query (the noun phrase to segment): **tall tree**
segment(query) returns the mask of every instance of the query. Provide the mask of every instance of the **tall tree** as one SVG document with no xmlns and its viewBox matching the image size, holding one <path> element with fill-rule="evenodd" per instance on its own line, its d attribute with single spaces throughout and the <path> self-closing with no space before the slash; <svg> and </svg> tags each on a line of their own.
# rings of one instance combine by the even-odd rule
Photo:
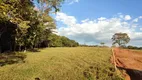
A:
<svg viewBox="0 0 142 80">
<path fill-rule="evenodd" d="M 130 40 L 130 37 L 126 34 L 128 33 L 115 33 L 112 38 L 113 43 L 111 44 L 117 44 L 121 47 L 125 46 Z"/>
<path fill-rule="evenodd" d="M 40 43 L 41 42 L 49 36 L 44 34 L 47 33 L 47 34 L 52 32 L 51 30 L 56 28 L 56 25 L 53 18 L 49 15 L 50 13 L 54 8 L 55 11 L 53 12 L 57 12 L 59 10 L 60 4 L 63 0 L 0 0 L 0 44 L 4 41 L 3 45 L 1 44 L 0 45 L 0 47 L 7 46 L 7 47 L 13 44 L 15 44 L 15 47 L 19 47 L 19 50 L 21 46 L 28 47 L 33 47 Z M 39 3 L 40 7 L 37 8 L 39 8 L 39 11 L 33 9 L 35 8 L 33 7 L 37 7 L 37 5 L 35 6 L 33 3 L 33 1 L 37 1 Z M 8 35 L 8 36 L 4 36 L 4 35 Z M 9 35 L 11 37 L 8 37 Z M 7 45 L 4 44 L 7 43 Z"/>
</svg>

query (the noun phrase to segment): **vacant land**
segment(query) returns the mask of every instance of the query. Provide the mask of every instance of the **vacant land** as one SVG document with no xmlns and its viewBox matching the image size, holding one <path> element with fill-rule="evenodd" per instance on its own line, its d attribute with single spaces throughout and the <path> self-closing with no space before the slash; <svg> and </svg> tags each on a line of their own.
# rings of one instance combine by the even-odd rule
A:
<svg viewBox="0 0 142 80">
<path fill-rule="evenodd" d="M 116 48 L 114 49 L 115 55 L 115 57 L 116 61 L 115 59 L 117 67 L 121 67 L 119 68 L 126 70 L 127 74 L 129 74 L 128 78 L 129 76 L 130 78 L 125 79 L 128 80 L 142 80 L 142 51 L 140 50 L 136 50 L 122 49 Z"/>
<path fill-rule="evenodd" d="M 115 55 L 118 68 L 119 67 L 121 67 L 131 69 L 142 70 L 142 52 L 139 50 L 135 50 L 123 49 L 115 48 L 114 51 L 115 51 Z"/>
<path fill-rule="evenodd" d="M 110 62 L 110 58 L 112 54 L 111 51 L 111 49 L 107 48 L 102 48 L 84 47 L 78 47 L 74 48 L 50 48 L 44 49 L 39 52 L 28 52 L 26 53 L 27 57 L 25 60 L 25 63 L 21 63 L 3 66 L 4 67 L 0 67 L 0 80 L 35 80 L 35 78 L 40 78 L 40 80 L 122 80 L 120 76 L 121 75 L 116 74 L 116 73 L 113 66 Z"/>
</svg>

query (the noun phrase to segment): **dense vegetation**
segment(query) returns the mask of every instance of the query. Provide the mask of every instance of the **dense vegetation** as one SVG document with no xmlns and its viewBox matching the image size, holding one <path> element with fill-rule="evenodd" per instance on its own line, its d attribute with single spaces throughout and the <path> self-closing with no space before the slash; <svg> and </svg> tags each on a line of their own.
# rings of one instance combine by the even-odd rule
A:
<svg viewBox="0 0 142 80">
<path fill-rule="evenodd" d="M 132 46 L 130 45 L 125 48 L 129 49 L 133 49 L 142 50 L 142 47 Z"/>
<path fill-rule="evenodd" d="M 56 13 L 59 9 L 60 5 L 63 1 L 64 0 L 0 0 L 0 52 L 9 51 L 15 51 L 15 50 L 19 51 L 29 49 L 44 47 L 67 46 L 77 46 L 78 44 L 78 43 L 65 37 L 63 37 L 53 34 L 52 32 L 56 27 L 56 25 L 54 19 L 48 14 L 51 14 L 51 11 Z M 33 2 L 34 1 L 38 2 L 37 6 L 34 5 Z"/>
<path fill-rule="evenodd" d="M 110 48 L 86 47 L 78 47 L 74 48 L 50 48 L 42 49 L 41 52 L 27 52 L 27 58 L 25 59 L 25 63 L 20 63 L 11 65 L 7 65 L 2 67 L 0 67 L 0 79 L 3 80 L 35 80 L 35 78 L 39 78 L 41 80 L 123 80 L 119 74 L 115 71 L 114 67 L 110 62 L 110 58 L 112 54 Z"/>
</svg>

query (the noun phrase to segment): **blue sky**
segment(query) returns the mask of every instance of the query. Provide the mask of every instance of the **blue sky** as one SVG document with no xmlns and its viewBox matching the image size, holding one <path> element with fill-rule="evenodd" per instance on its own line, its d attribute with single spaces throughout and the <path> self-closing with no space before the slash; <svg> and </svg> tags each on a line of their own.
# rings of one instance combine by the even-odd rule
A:
<svg viewBox="0 0 142 80">
<path fill-rule="evenodd" d="M 142 6 L 141 7 L 142 0 L 68 0 L 62 5 L 61 10 L 61 11 L 57 13 L 58 14 L 54 17 L 57 23 L 57 30 L 59 35 L 65 36 L 75 40 L 82 44 L 98 45 L 101 42 L 105 42 L 107 46 L 112 44 L 111 38 L 113 34 L 120 32 L 124 32 L 128 34 L 130 36 L 131 40 L 128 45 L 141 46 L 142 46 L 142 16 L 141 12 Z"/>
<path fill-rule="evenodd" d="M 128 45 L 141 46 L 142 46 L 142 10 L 141 12 L 142 6 L 141 7 L 142 0 L 64 0 L 66 1 L 62 4 L 61 11 L 54 15 L 53 16 L 57 24 L 57 31 L 59 35 L 65 36 L 71 39 L 75 40 L 81 44 L 85 44 L 96 45 L 100 44 L 100 42 L 104 42 L 105 44 L 110 46 L 112 43 L 111 38 L 113 34 L 120 32 L 124 32 L 128 34 L 130 36 L 131 40 Z"/>
<path fill-rule="evenodd" d="M 104 17 L 108 17 L 108 18 L 113 16 L 117 14 L 118 13 L 128 14 L 133 16 L 134 17 L 141 16 L 141 12 L 140 10 L 142 9 L 141 2 L 142 4 L 142 0 L 80 0 L 77 2 L 69 5 L 68 3 L 63 4 L 61 8 L 61 11 L 69 15 L 75 16 L 78 20 L 82 20 L 88 18 L 92 19 L 104 16 Z"/>
</svg>

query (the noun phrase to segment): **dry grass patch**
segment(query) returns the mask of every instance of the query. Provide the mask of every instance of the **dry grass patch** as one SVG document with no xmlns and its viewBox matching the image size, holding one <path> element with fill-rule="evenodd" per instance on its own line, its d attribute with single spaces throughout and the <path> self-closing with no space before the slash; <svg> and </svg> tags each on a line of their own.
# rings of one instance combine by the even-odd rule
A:
<svg viewBox="0 0 142 80">
<path fill-rule="evenodd" d="M 49 48 L 41 50 L 41 52 L 34 52 L 36 53 L 29 52 L 25 53 L 27 54 L 27 58 L 25 59 L 25 63 L 21 63 L 10 65 L 5 65 L 7 66 L 0 67 L 0 80 L 35 80 L 35 78 L 39 78 L 42 80 L 121 80 L 123 79 L 119 76 L 121 75 L 117 75 L 114 69 L 114 68 L 110 62 L 111 50 L 108 48 L 103 48 L 85 47 L 78 47 L 74 48 Z"/>
</svg>

